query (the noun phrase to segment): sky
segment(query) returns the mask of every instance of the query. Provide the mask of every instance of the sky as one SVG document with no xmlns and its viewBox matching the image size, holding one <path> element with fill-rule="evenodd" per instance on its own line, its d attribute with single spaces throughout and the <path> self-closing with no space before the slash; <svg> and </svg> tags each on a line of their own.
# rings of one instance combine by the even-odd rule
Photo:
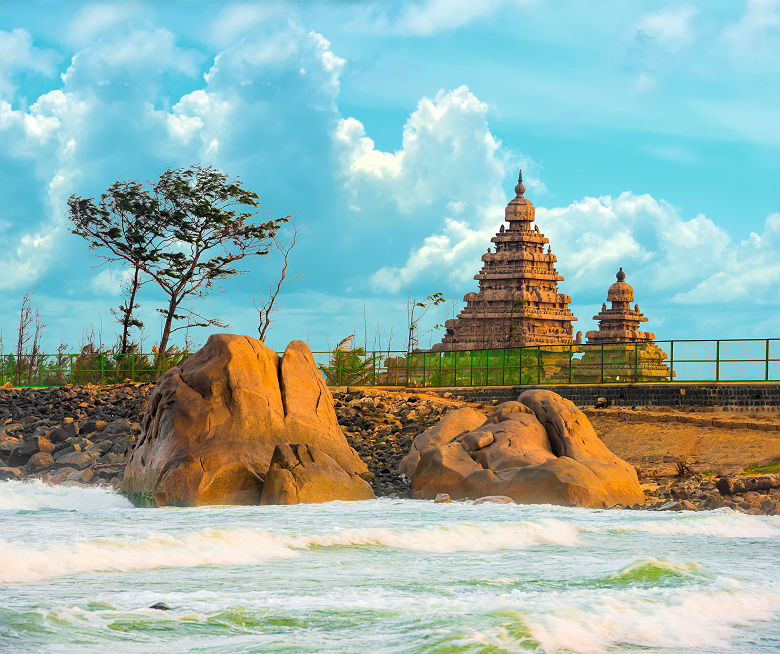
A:
<svg viewBox="0 0 780 654">
<path fill-rule="evenodd" d="M 420 329 L 420 345 L 439 341 L 444 333 L 433 326 L 463 309 L 463 294 L 477 290 L 476 275 L 522 168 L 539 227 L 559 259 L 560 291 L 571 296 L 576 330 L 588 331 L 621 265 L 658 339 L 778 337 L 780 274 L 780 0 L 613 1 L 561 0 L 414 0 L 388 3 L 352 1 L 223 3 L 196 1 L 96 3 L 0 0 L 0 326 L 6 351 L 13 348 L 21 299 L 28 290 L 45 323 L 47 349 L 63 342 L 74 352 L 91 330 L 111 345 L 118 329 L 111 314 L 125 270 L 105 266 L 68 227 L 66 201 L 71 194 L 95 198 L 117 179 L 153 180 L 168 167 L 215 165 L 260 195 L 264 217 L 293 216 L 301 233 L 289 259 L 292 283 L 283 288 L 266 342 L 277 350 L 298 337 L 322 351 L 354 332 L 358 343 L 404 349 L 408 300 L 442 292 L 449 301 L 426 315 Z M 227 331 L 256 335 L 258 304 L 281 267 L 277 256 L 246 262 L 246 274 L 227 281 L 196 308 L 229 323 Z M 140 295 L 144 350 L 159 340 L 161 295 L 147 284 Z M 194 344 L 206 342 L 206 329 L 191 333 Z"/>
</svg>

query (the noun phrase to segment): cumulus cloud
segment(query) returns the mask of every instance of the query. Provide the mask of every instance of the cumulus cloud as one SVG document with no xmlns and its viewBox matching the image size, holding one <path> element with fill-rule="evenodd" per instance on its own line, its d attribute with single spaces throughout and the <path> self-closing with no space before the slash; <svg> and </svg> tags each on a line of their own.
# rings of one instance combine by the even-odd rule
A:
<svg viewBox="0 0 780 654">
<path fill-rule="evenodd" d="M 777 255 L 780 250 L 780 214 L 772 213 L 767 217 L 762 234 L 753 232 L 744 240 L 727 248 L 716 269 L 708 275 L 693 288 L 676 294 L 673 300 L 680 302 L 699 304 L 711 304 L 727 302 L 746 301 L 751 304 L 776 306 L 780 300 L 780 262 Z"/>
<path fill-rule="evenodd" d="M 514 160 L 488 128 L 487 119 L 488 106 L 477 98 L 465 85 L 450 91 L 439 91 L 433 99 L 423 97 L 403 127 L 401 148 L 394 152 L 378 150 L 360 122 L 353 118 L 341 120 L 334 137 L 340 149 L 344 182 L 354 211 L 391 212 L 408 221 L 420 222 L 422 216 L 434 216 L 436 231 L 424 237 L 422 245 L 412 250 L 403 266 L 385 266 L 371 277 L 375 289 L 396 292 L 418 279 L 421 275 L 444 270 L 449 278 L 461 281 L 474 274 L 473 267 L 478 260 L 478 252 L 502 218 L 506 197 L 501 185 Z"/>
<path fill-rule="evenodd" d="M 54 51 L 38 48 L 33 45 L 32 38 L 29 32 L 18 27 L 9 32 L 0 30 L 0 97 L 9 97 L 15 89 L 13 78 L 19 72 L 30 71 L 46 76 L 52 76 L 55 72 L 55 66 L 59 57 Z"/>
</svg>

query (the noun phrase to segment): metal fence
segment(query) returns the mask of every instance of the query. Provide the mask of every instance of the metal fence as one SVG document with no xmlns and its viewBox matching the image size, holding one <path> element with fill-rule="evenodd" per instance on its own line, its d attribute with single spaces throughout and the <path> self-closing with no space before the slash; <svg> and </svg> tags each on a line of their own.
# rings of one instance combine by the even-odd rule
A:
<svg viewBox="0 0 780 654">
<path fill-rule="evenodd" d="M 85 353 L 61 354 L 15 355 L 0 355 L 0 385 L 10 382 L 13 386 L 26 387 L 39 387 L 71 385 L 103 385 L 119 383 L 127 380 L 135 382 L 154 381 L 165 371 L 181 362 L 187 355 L 183 353 L 174 355 L 142 354 L 99 354 Z"/>
<path fill-rule="evenodd" d="M 313 352 L 315 360 L 329 386 L 463 387 L 474 386 L 589 384 L 598 383 L 648 383 L 758 381 L 780 381 L 780 338 L 770 339 L 676 340 L 628 343 L 580 344 L 444 352 L 366 351 L 359 349 Z M 125 381 L 153 381 L 171 367 L 179 364 L 187 355 L 128 354 L 124 355 L 80 353 L 30 356 L 0 355 L 0 385 L 10 381 L 13 386 L 54 386 L 72 384 L 110 384 Z"/>
<path fill-rule="evenodd" d="M 367 352 L 352 350 L 313 353 L 329 385 L 339 386 L 380 385 L 415 387 L 455 387 L 521 385 L 559 385 L 570 384 L 759 381 L 780 381 L 780 339 L 760 339 L 675 340 L 627 343 L 576 344 L 442 352 Z"/>
</svg>

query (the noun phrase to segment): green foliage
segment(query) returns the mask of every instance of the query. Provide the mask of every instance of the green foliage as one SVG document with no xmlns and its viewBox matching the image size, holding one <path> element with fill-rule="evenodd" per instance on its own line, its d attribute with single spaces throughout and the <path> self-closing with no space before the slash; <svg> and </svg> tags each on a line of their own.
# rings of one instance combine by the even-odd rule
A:
<svg viewBox="0 0 780 654">
<path fill-rule="evenodd" d="M 376 360 L 374 352 L 368 355 L 362 347 L 350 347 L 355 335 L 350 335 L 341 341 L 330 354 L 327 364 L 319 366 L 329 386 L 360 386 L 372 384 L 374 380 Z"/>
<path fill-rule="evenodd" d="M 747 468 L 740 474 L 747 475 L 774 474 L 780 473 L 780 459 L 777 459 L 769 463 L 761 465 L 751 466 Z"/>
<path fill-rule="evenodd" d="M 91 249 L 99 249 L 108 261 L 123 261 L 155 282 L 169 299 L 161 310 L 165 318 L 158 351 L 165 352 L 172 331 L 198 326 L 226 325 L 217 319 L 205 317 L 181 306 L 184 301 L 203 297 L 212 291 L 217 282 L 247 272 L 238 268 L 237 263 L 246 257 L 265 255 L 277 230 L 289 217 L 255 223 L 251 221 L 259 212 L 259 196 L 215 168 L 194 165 L 187 168 L 166 170 L 151 187 L 137 181 L 117 182 L 107 189 L 98 202 L 73 195 L 68 202 L 71 231 L 85 239 Z M 135 294 L 119 311 L 130 326 Z M 186 319 L 186 325 L 173 328 L 173 322 Z"/>
</svg>

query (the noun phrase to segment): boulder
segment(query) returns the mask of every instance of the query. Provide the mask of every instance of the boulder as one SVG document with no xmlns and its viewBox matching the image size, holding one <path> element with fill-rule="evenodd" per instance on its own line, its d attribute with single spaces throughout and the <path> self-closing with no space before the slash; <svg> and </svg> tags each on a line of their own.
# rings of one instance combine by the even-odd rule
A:
<svg viewBox="0 0 780 654">
<path fill-rule="evenodd" d="M 419 460 L 411 471 L 413 497 L 429 499 L 445 492 L 454 499 L 473 499 L 489 496 L 506 496 L 517 502 L 531 504 L 546 503 L 597 508 L 642 503 L 644 499 L 635 470 L 626 462 L 616 456 L 600 441 L 585 415 L 569 401 L 550 391 L 532 390 L 522 394 L 518 401 L 501 403 L 492 415 L 481 424 L 465 431 L 447 426 L 448 414 L 437 426 L 418 436 L 412 449 Z M 419 446 L 416 441 L 425 438 Z M 444 428 L 436 430 L 444 422 Z"/>
<path fill-rule="evenodd" d="M 398 472 L 411 477 L 419 462 L 421 452 L 429 448 L 441 446 L 466 432 L 470 431 L 483 424 L 486 419 L 483 413 L 469 407 L 463 407 L 447 414 L 434 426 L 418 435 L 414 440 L 409 452 L 398 467 Z M 416 401 L 420 398 L 412 398 Z"/>
<path fill-rule="evenodd" d="M 54 460 L 50 453 L 46 452 L 38 452 L 29 459 L 27 466 L 30 472 L 38 472 L 49 468 L 54 464 Z"/>
<path fill-rule="evenodd" d="M 292 341 L 281 358 L 260 341 L 247 336 L 217 334 L 210 337 L 204 347 L 191 357 L 162 376 L 150 397 L 142 425 L 142 432 L 129 459 L 122 484 L 123 492 L 153 500 L 158 505 L 258 504 L 276 446 L 305 442 L 328 456 L 348 475 L 368 475 L 367 466 L 349 445 L 339 427 L 330 393 L 308 347 L 301 341 Z"/>
<path fill-rule="evenodd" d="M 0 481 L 16 480 L 20 480 L 22 477 L 22 471 L 17 468 L 8 466 L 3 466 L 5 467 L 0 467 Z"/>
<path fill-rule="evenodd" d="M 722 495 L 727 495 L 745 493 L 753 491 L 770 490 L 776 488 L 780 488 L 780 474 L 768 474 L 764 475 L 744 476 L 733 477 L 725 476 L 718 479 L 715 486 Z"/>
<path fill-rule="evenodd" d="M 476 499 L 474 502 L 475 505 L 484 504 L 517 504 L 512 498 L 505 496 L 498 496 L 487 496 Z"/>
<path fill-rule="evenodd" d="M 331 457 L 315 447 L 307 444 L 278 444 L 274 451 L 269 469 L 266 474 L 259 504 L 282 504 L 319 503 L 337 500 L 361 500 L 374 499 L 374 494 L 369 484 L 358 475 L 345 472 Z"/>
</svg>

